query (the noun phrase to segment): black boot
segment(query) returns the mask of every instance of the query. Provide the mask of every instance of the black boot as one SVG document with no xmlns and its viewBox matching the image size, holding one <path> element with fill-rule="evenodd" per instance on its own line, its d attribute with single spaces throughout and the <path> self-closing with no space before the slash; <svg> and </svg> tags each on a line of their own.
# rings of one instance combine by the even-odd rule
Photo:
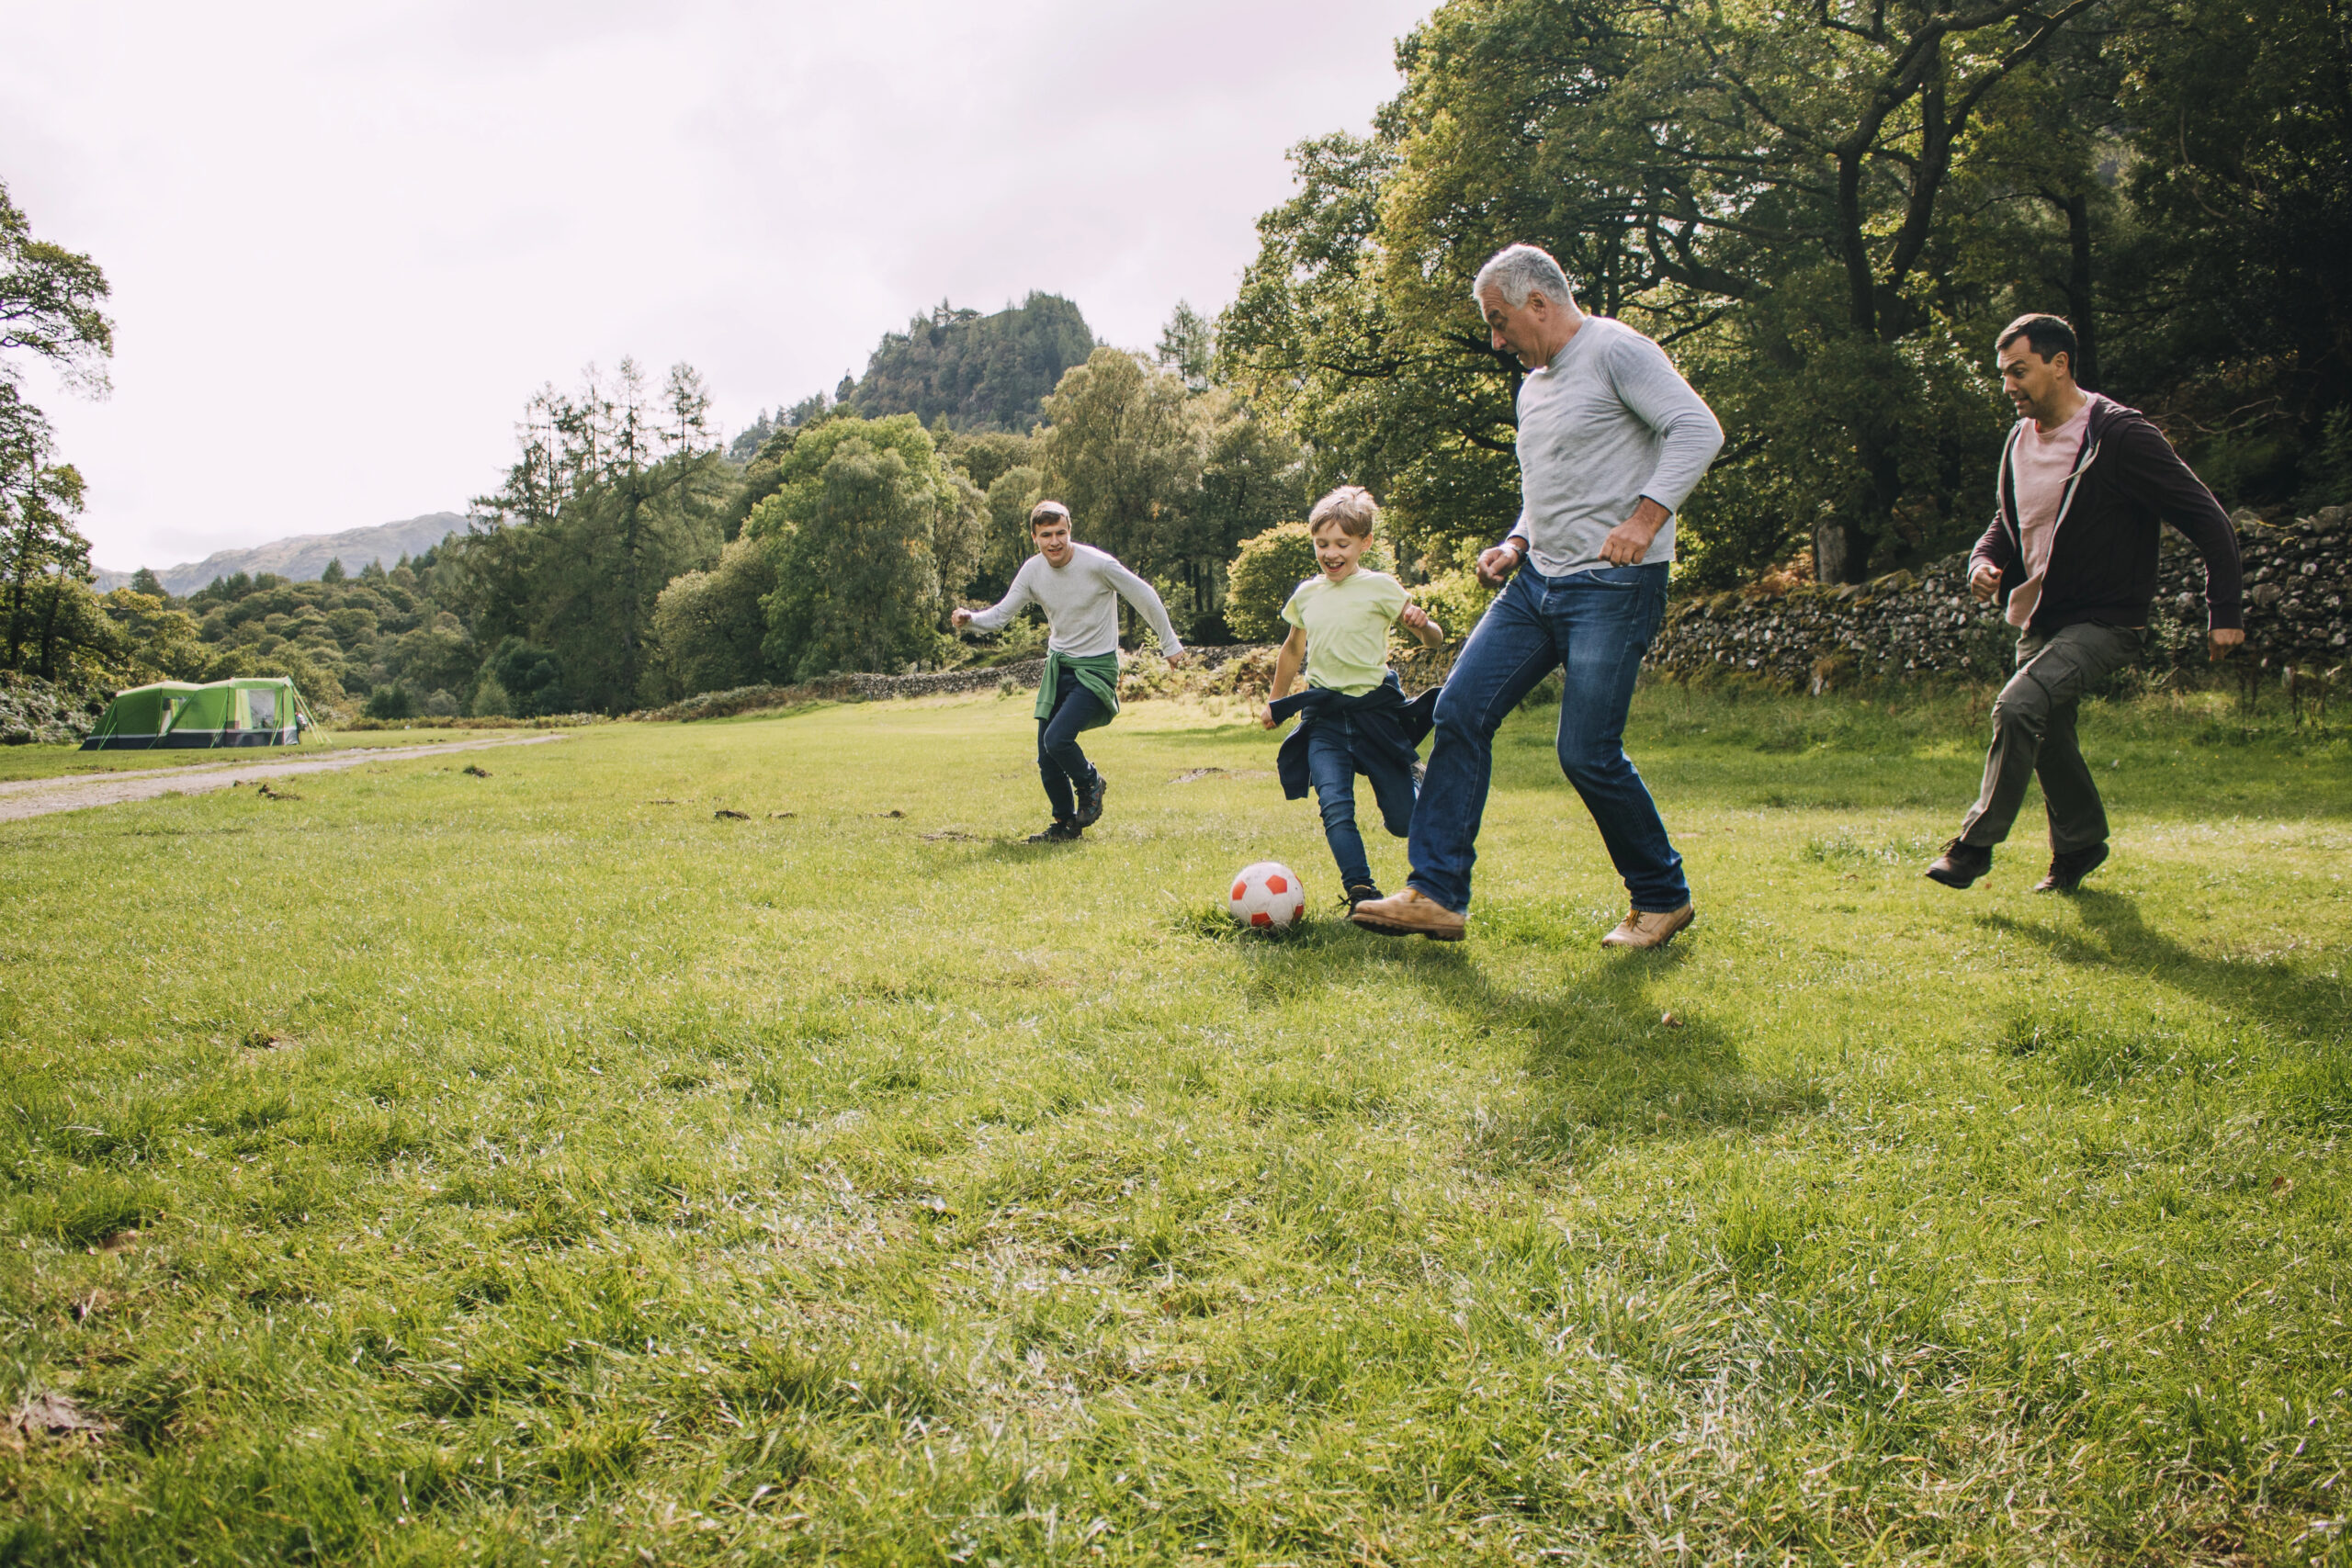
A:
<svg viewBox="0 0 2352 1568">
<path fill-rule="evenodd" d="M 1368 882 L 1348 884 L 1342 896 L 1351 914 L 1357 906 L 1368 900 L 1376 900 L 1385 897 L 1377 886 Z"/>
<path fill-rule="evenodd" d="M 1076 841 L 1082 838 L 1082 827 L 1077 819 L 1069 818 L 1057 818 L 1046 830 L 1029 836 L 1026 841 L 1032 843 L 1054 843 Z"/>
<path fill-rule="evenodd" d="M 2069 893 L 2076 891 L 2085 878 L 2107 859 L 2109 852 L 2108 845 L 2104 842 L 2081 850 L 2053 854 L 2047 875 L 2031 889 L 2037 893 L 2055 892 Z"/>
<path fill-rule="evenodd" d="M 1963 890 L 1990 871 L 1993 857 L 1990 847 L 1972 845 L 1956 837 L 1945 846 L 1941 855 L 1926 869 L 1924 875 L 1945 886 Z"/>
<path fill-rule="evenodd" d="M 1107 783 L 1098 771 L 1079 791 L 1077 824 L 1081 829 L 1094 825 L 1102 816 Z"/>
</svg>

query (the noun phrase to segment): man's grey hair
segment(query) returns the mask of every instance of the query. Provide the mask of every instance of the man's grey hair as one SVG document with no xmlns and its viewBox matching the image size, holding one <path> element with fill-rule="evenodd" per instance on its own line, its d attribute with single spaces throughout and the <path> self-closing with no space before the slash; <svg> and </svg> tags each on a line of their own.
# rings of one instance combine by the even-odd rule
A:
<svg viewBox="0 0 2352 1568">
<path fill-rule="evenodd" d="M 1540 291 L 1555 306 L 1566 306 L 1573 301 L 1573 288 L 1555 256 L 1536 245 L 1521 243 L 1507 246 L 1483 264 L 1473 283 L 1473 298 L 1484 308 L 1484 296 L 1490 289 L 1499 293 L 1510 309 L 1523 308 L 1531 293 Z"/>
</svg>

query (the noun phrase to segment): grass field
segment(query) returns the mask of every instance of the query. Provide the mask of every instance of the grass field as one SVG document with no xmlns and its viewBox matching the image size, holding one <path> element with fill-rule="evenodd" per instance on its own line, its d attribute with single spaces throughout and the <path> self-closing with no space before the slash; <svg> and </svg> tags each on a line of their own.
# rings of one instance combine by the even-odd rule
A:
<svg viewBox="0 0 2352 1568">
<path fill-rule="evenodd" d="M 2083 723 L 2118 828 L 2116 858 L 2076 899 L 2030 896 L 2043 858 L 2028 834 L 1966 895 L 1917 876 L 1974 788 L 1982 701 L 1757 700 L 1644 692 L 1630 740 L 1690 861 L 1700 921 L 1664 954 L 1602 953 L 1623 896 L 1532 714 L 1504 732 L 1468 943 L 1383 941 L 1345 926 L 1310 805 L 1281 800 L 1269 737 L 1208 708 L 1139 703 L 1093 739 L 1112 811 L 1082 846 L 1016 842 L 1042 821 L 1026 697 L 849 706 L 693 726 L 606 725 L 548 745 L 305 778 L 296 802 L 234 792 L 34 819 L 0 829 L 0 1408 L 62 1395 L 111 1431 L 0 1438 L 0 1562 L 2177 1562 L 2351 1561 L 2346 1135 L 2352 1131 L 2352 744 L 2201 698 L 2094 706 Z M 1235 933 L 1216 902 L 1228 872 L 1264 855 L 1307 874 L 1315 918 L 1282 941 Z M 1402 846 L 1379 838 L 1374 867 L 1394 886 Z"/>
</svg>

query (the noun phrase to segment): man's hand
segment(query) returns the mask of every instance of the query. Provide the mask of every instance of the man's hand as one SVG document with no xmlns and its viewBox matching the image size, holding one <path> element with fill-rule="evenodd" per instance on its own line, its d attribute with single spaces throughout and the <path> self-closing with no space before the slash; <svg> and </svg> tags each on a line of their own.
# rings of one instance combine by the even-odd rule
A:
<svg viewBox="0 0 2352 1568">
<path fill-rule="evenodd" d="M 1642 562 L 1657 535 L 1670 515 L 1667 509 L 1650 498 L 1642 497 L 1629 519 L 1615 527 L 1604 539 L 1599 552 L 1601 558 L 1613 565 L 1633 566 Z"/>
<path fill-rule="evenodd" d="M 1189 660 L 1190 656 L 1189 650 L 1180 649 L 1174 653 L 1165 655 L 1165 662 L 1171 668 L 1182 667 Z"/>
<path fill-rule="evenodd" d="M 1515 538 L 1484 551 L 1476 562 L 1476 573 L 1481 583 L 1491 589 L 1499 589 L 1524 558 L 1524 550 L 1519 540 Z"/>
<path fill-rule="evenodd" d="M 1981 559 L 1973 564 L 1969 580 L 1969 585 L 1976 599 L 1981 602 L 1991 600 L 1997 592 L 2003 576 L 2001 570 Z"/>
<path fill-rule="evenodd" d="M 2229 628 L 2213 628 L 2209 631 L 2209 661 L 2218 661 L 2227 657 L 2233 649 L 2243 644 L 2245 637 L 2244 629 Z"/>
<path fill-rule="evenodd" d="M 958 606 L 952 611 L 951 617 L 952 626 L 959 629 L 968 625 L 974 618 L 974 612 L 968 608 Z"/>
<path fill-rule="evenodd" d="M 1277 727 L 1278 722 L 1271 704 L 1262 705 L 1258 717 L 1262 728 L 1270 730 Z"/>
</svg>

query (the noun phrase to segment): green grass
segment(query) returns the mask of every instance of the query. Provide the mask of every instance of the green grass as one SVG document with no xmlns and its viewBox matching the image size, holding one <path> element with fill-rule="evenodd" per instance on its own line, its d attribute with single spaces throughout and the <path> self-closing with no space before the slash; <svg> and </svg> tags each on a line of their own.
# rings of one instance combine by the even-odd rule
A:
<svg viewBox="0 0 2352 1568">
<path fill-rule="evenodd" d="M 2346 1205 L 2352 747 L 2202 699 L 2093 705 L 2083 721 L 2118 828 L 2117 856 L 2081 898 L 2034 898 L 2030 834 L 1964 896 L 1917 876 L 1974 787 L 1983 699 L 1757 701 L 1663 689 L 1641 695 L 1630 741 L 1690 859 L 1700 923 L 1663 955 L 1603 954 L 1623 896 L 1532 714 L 1501 736 L 1470 942 L 1385 942 L 1345 926 L 1310 805 L 1281 800 L 1269 737 L 1212 708 L 1136 704 L 1091 746 L 1114 783 L 1109 818 L 1080 847 L 1014 842 L 1042 821 L 1026 698 L 814 708 L 786 718 L 600 727 L 544 746 L 306 778 L 290 803 L 233 791 L 29 820 L 0 829 L 0 1406 L 53 1391 L 117 1424 L 107 1437 L 0 1441 L 0 1562 L 2346 1562 Z M 1216 911 L 1226 874 L 1266 855 L 1307 874 L 1316 916 L 1279 942 L 1236 933 Z M 1394 885 L 1402 846 L 1378 839 L 1374 866 Z"/>
</svg>

